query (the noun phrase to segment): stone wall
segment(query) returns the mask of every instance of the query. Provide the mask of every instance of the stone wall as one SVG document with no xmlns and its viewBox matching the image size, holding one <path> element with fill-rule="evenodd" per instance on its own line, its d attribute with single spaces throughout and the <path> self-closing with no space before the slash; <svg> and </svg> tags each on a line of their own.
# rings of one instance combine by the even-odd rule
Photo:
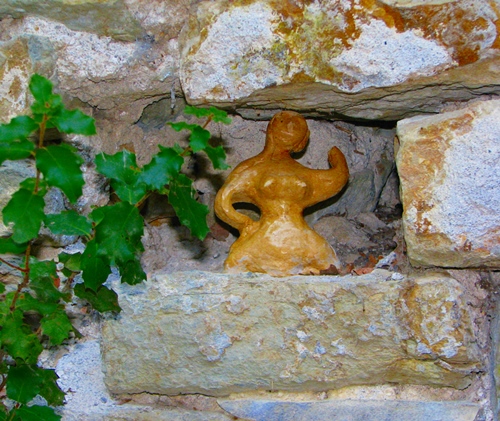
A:
<svg viewBox="0 0 500 421">
<path fill-rule="evenodd" d="M 344 265 L 343 276 L 277 279 L 259 275 L 224 275 L 222 263 L 237 234 L 210 214 L 211 233 L 204 242 L 192 239 L 175 221 L 167 203 L 152 198 L 147 204 L 144 266 L 148 272 L 148 283 L 129 289 L 115 283 L 124 311 L 118 318 L 106 317 L 101 328 L 93 313 L 79 321 L 89 339 L 68 346 L 66 357 L 46 357 L 58 370 L 63 388 L 74 390 L 62 412 L 65 420 L 168 420 L 285 419 L 496 420 L 500 363 L 498 303 L 500 256 L 500 2 L 496 0 L 250 0 L 240 1 L 150 0 L 6 0 L 0 6 L 0 122 L 29 110 L 28 80 L 35 71 L 49 77 L 67 102 L 96 118 L 97 136 L 68 138 L 84 155 L 87 186 L 81 210 L 108 201 L 108 190 L 93 169 L 93 156 L 101 151 L 135 150 L 140 164 L 148 161 L 158 146 L 185 142 L 184 134 L 173 131 L 166 122 L 185 120 L 184 104 L 215 105 L 231 112 L 231 126 L 210 125 L 215 141 L 225 146 L 232 167 L 263 149 L 266 121 L 279 109 L 297 110 L 307 117 L 311 135 L 308 149 L 298 160 L 311 168 L 327 168 L 327 150 L 336 145 L 345 153 L 352 177 L 342 195 L 307 212 L 307 221 L 335 247 Z M 187 167 L 202 202 L 210 206 L 229 171 L 216 173 L 198 156 Z M 31 171 L 30 162 L 3 165 L 0 171 L 0 204 L 6 201 L 18 180 Z M 52 255 L 55 247 L 72 247 L 52 240 L 42 246 L 39 254 Z M 54 194 L 53 206 L 60 208 L 66 205 Z M 105 376 L 100 375 L 100 343 Z M 87 382 L 94 391 L 81 389 Z"/>
</svg>

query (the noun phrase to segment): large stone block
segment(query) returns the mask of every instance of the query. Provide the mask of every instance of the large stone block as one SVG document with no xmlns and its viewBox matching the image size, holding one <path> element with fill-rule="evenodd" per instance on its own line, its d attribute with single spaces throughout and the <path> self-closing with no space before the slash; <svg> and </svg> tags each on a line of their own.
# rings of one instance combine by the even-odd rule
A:
<svg viewBox="0 0 500 421">
<path fill-rule="evenodd" d="M 404 211 L 403 218 L 404 233 L 410 259 L 415 265 L 432 265 L 450 267 L 500 267 L 500 100 L 473 103 L 465 109 L 428 117 L 417 117 L 399 122 L 397 132 L 401 145 L 396 159 L 401 185 L 401 194 Z"/>
<path fill-rule="evenodd" d="M 132 41 L 141 36 L 143 32 L 141 27 L 128 10 L 123 0 L 53 0 L 37 1 L 15 0 L 5 0 L 0 7 L 0 16 L 10 15 L 17 18 L 28 15 L 36 15 L 63 23 L 68 27 L 75 30 L 91 32 L 125 41 Z"/>
<path fill-rule="evenodd" d="M 241 391 L 262 390 L 312 391 L 339 388 L 350 385 L 368 385 L 388 383 L 417 384 L 463 388 L 471 384 L 475 372 L 483 369 L 473 329 L 473 319 L 465 291 L 459 282 L 447 275 L 428 275 L 418 278 L 408 278 L 383 270 L 376 270 L 370 274 L 357 277 L 322 276 L 278 278 L 252 274 L 231 275 L 202 272 L 188 272 L 160 275 L 144 284 L 136 286 L 115 285 L 123 311 L 117 317 L 104 320 L 102 347 L 106 383 L 111 393 L 134 393 L 145 392 L 165 394 L 200 393 L 219 396 Z"/>
<path fill-rule="evenodd" d="M 498 92 L 498 50 L 499 42 L 497 26 L 499 10 L 493 2 L 460 0 L 451 2 L 430 2 L 408 1 L 402 5 L 398 2 L 338 0 L 281 2 L 274 0 L 230 1 L 200 1 L 180 37 L 181 59 L 181 82 L 189 102 L 267 109 L 285 108 L 310 111 L 311 115 L 334 114 L 358 118 L 393 120 L 425 111 L 436 111 L 444 101 L 471 98 L 471 92 Z"/>
</svg>

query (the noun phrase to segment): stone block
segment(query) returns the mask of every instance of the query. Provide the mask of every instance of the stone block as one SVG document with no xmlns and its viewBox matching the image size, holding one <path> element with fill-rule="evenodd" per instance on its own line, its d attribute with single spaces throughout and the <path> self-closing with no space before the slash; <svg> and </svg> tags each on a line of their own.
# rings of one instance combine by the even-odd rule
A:
<svg viewBox="0 0 500 421">
<path fill-rule="evenodd" d="M 28 15 L 42 17 L 60 22 L 73 30 L 91 32 L 103 36 L 109 36 L 124 41 L 133 41 L 142 35 L 142 29 L 127 8 L 123 0 L 60 0 L 30 1 L 6 0 L 0 6 L 0 16 L 10 15 L 17 18 Z"/>
<path fill-rule="evenodd" d="M 383 270 L 376 270 L 369 274 L 355 277 L 322 276 L 275 278 L 265 275 L 247 274 L 233 275 L 202 272 L 185 272 L 157 275 L 147 282 L 138 286 L 115 285 L 123 311 L 116 317 L 107 317 L 102 326 L 102 347 L 105 382 L 112 393 L 135 393 L 146 392 L 171 395 L 197 393 L 214 396 L 254 390 L 317 391 L 334 389 L 352 385 L 370 385 L 390 383 L 448 386 L 459 389 L 467 388 L 474 379 L 474 373 L 483 369 L 473 328 L 473 319 L 465 291 L 459 282 L 447 275 L 437 274 L 409 278 Z"/>
<path fill-rule="evenodd" d="M 330 400 L 319 402 L 295 402 L 264 400 L 238 399 L 234 400 L 219 400 L 219 404 L 228 412 L 238 417 L 255 421 L 315 421 L 319 420 L 342 421 L 376 420 L 393 421 L 474 421 L 479 411 L 479 405 L 467 402 L 438 402 L 404 401 L 391 400 L 387 401 L 365 400 Z"/>
<path fill-rule="evenodd" d="M 404 212 L 403 217 L 404 234 L 411 263 L 416 265 L 454 267 L 500 267 L 500 173 L 499 169 L 500 155 L 500 100 L 476 102 L 463 109 L 432 116 L 417 117 L 399 122 L 397 130 L 400 146 L 396 161 L 401 184 L 401 195 Z"/>
<path fill-rule="evenodd" d="M 393 120 L 424 111 L 436 111 L 443 101 L 471 98 L 471 92 L 485 86 L 478 77 L 491 84 L 487 90 L 498 91 L 498 36 L 497 32 L 498 8 L 483 1 L 425 2 L 388 3 L 327 0 L 320 2 L 280 2 L 273 0 L 256 0 L 241 2 L 218 1 L 200 1 L 180 37 L 181 61 L 180 77 L 188 102 L 247 108 L 311 110 L 318 115 L 324 113 L 342 115 L 356 118 Z"/>
</svg>

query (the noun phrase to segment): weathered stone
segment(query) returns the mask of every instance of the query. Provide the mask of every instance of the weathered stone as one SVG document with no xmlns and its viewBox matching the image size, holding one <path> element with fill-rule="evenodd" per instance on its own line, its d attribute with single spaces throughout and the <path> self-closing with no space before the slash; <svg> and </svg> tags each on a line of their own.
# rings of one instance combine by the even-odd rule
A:
<svg viewBox="0 0 500 421">
<path fill-rule="evenodd" d="M 316 2 L 280 2 L 273 0 L 258 0 L 239 2 L 219 1 L 200 1 L 196 13 L 192 15 L 181 36 L 181 80 L 188 102 L 247 108 L 314 110 L 310 115 L 342 115 L 355 118 L 392 120 L 424 112 L 435 112 L 444 101 L 472 98 L 473 92 L 499 92 L 498 77 L 498 42 L 497 25 L 499 12 L 494 3 L 462 0 L 437 4 L 384 4 L 379 1 L 361 2 L 355 0 Z"/>
<path fill-rule="evenodd" d="M 146 283 L 138 286 L 116 285 L 122 311 L 116 319 L 109 318 L 104 322 L 102 348 L 106 383 L 111 393 L 136 393 L 145 392 L 165 394 L 200 393 L 214 396 L 249 390 L 329 390 L 349 385 L 390 383 L 419 384 L 464 388 L 471 384 L 474 374 L 482 366 L 475 341 L 471 309 L 461 285 L 449 276 L 435 274 L 413 279 L 396 276 L 400 281 L 393 280 L 394 273 L 376 269 L 370 274 L 358 277 L 334 277 L 330 276 L 277 278 L 252 274 L 233 275 L 192 272 L 158 275 Z"/>
<path fill-rule="evenodd" d="M 32 62 L 29 55 L 29 50 L 27 40 L 22 38 L 11 42 L 0 43 L 0 123 L 5 123 L 18 114 L 23 114 L 29 109 L 27 91 L 28 82 L 32 72 Z"/>
<path fill-rule="evenodd" d="M 28 15 L 42 17 L 62 23 L 73 30 L 91 32 L 103 36 L 109 36 L 124 41 L 132 41 L 141 36 L 143 32 L 141 27 L 128 10 L 123 0 L 55 0 L 37 1 L 15 0 L 6 0 L 0 7 L 0 17 L 7 15 L 17 18 Z"/>
<path fill-rule="evenodd" d="M 410 259 L 415 265 L 432 265 L 450 267 L 500 267 L 500 173 L 497 166 L 500 161 L 500 101 L 493 100 L 473 103 L 464 109 L 429 117 L 417 117 L 398 122 L 398 134 L 401 146 L 397 155 L 397 165 L 401 183 L 402 202 L 404 210 L 403 219 L 405 238 Z"/>
<path fill-rule="evenodd" d="M 386 400 L 382 401 L 370 400 L 332 400 L 312 402 L 290 402 L 275 400 L 252 400 L 248 399 L 236 400 L 219 400 L 220 405 L 227 411 L 235 416 L 250 419 L 256 421 L 277 421 L 281 420 L 294 421 L 315 421 L 319 420 L 342 421 L 376 420 L 393 421 L 474 421 L 479 409 L 479 405 L 468 402 L 433 402 Z"/>
</svg>

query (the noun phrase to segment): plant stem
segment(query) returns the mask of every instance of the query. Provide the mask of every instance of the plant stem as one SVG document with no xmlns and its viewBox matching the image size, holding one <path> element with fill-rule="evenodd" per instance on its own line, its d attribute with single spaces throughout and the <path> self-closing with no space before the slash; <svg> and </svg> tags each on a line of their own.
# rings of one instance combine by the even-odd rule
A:
<svg viewBox="0 0 500 421">
<path fill-rule="evenodd" d="M 10 267 L 14 269 L 18 270 L 22 272 L 24 272 L 27 270 L 11 263 L 0 257 L 0 262 L 1 262 Z"/>
<path fill-rule="evenodd" d="M 43 148 L 45 132 L 46 132 L 46 123 L 48 119 L 48 117 L 45 113 L 40 124 L 39 132 L 38 149 Z M 34 193 L 35 194 L 38 192 L 41 173 L 39 169 L 37 167 L 36 172 L 36 180 L 35 184 Z"/>
<path fill-rule="evenodd" d="M 18 286 L 18 287 L 14 295 L 12 302 L 10 306 L 10 311 L 13 312 L 15 308 L 16 303 L 22 290 L 29 284 L 30 278 L 30 272 L 29 259 L 31 252 L 31 244 L 28 244 L 28 246 L 25 253 L 25 268 L 21 271 L 24 273 L 23 280 Z"/>
</svg>

